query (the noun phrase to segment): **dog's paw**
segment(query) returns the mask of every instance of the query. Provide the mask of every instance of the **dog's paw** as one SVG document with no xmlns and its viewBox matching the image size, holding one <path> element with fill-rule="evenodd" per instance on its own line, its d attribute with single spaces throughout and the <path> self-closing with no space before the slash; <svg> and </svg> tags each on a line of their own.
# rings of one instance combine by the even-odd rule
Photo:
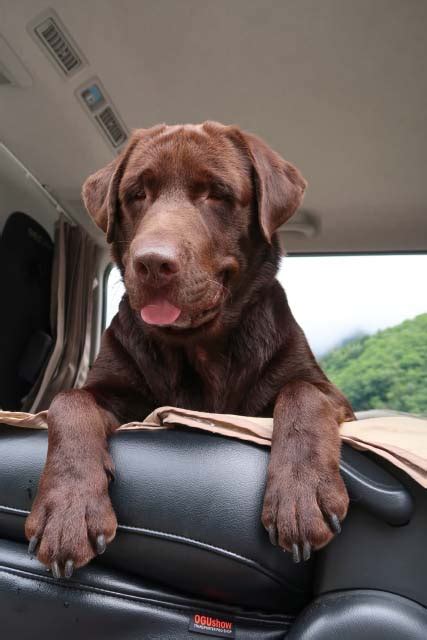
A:
<svg viewBox="0 0 427 640">
<path fill-rule="evenodd" d="M 104 552 L 107 544 L 114 538 L 117 526 L 117 521 L 109 497 L 107 485 L 96 487 L 97 483 L 82 483 L 66 481 L 49 482 L 47 478 L 44 478 L 30 514 L 26 520 L 25 532 L 29 542 L 29 554 L 34 555 L 51 570 L 55 578 L 65 577 L 70 578 L 74 569 L 85 565 L 96 555 Z"/>
<path fill-rule="evenodd" d="M 264 499 L 262 522 L 269 535 L 271 542 L 292 553 L 293 561 L 298 562 L 309 559 L 313 550 L 319 549 L 327 544 L 333 537 L 341 531 L 341 523 L 346 515 L 349 501 L 347 492 L 339 471 L 316 474 L 311 471 L 297 479 L 289 472 L 283 470 L 279 473 L 273 473 L 269 478 Z"/>
</svg>

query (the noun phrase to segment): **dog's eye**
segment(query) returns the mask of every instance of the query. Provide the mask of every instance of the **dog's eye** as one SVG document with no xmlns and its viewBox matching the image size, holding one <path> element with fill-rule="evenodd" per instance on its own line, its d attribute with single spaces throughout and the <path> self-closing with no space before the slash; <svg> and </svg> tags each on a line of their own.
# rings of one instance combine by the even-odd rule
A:
<svg viewBox="0 0 427 640">
<path fill-rule="evenodd" d="M 142 200 L 146 199 L 146 193 L 144 189 L 140 189 L 133 195 L 134 200 Z"/>
<path fill-rule="evenodd" d="M 233 197 L 232 193 L 225 185 L 219 184 L 215 184 L 210 186 L 208 197 L 209 199 L 217 201 L 228 202 L 232 201 Z"/>
<path fill-rule="evenodd" d="M 218 201 L 226 200 L 222 194 L 215 192 L 210 192 L 208 196 L 208 199 Z"/>
</svg>

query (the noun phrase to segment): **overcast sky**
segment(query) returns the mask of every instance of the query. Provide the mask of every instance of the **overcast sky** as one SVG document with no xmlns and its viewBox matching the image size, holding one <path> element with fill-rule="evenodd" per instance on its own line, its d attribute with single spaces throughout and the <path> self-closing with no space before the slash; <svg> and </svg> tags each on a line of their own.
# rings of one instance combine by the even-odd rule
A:
<svg viewBox="0 0 427 640">
<path fill-rule="evenodd" d="M 313 257 L 288 257 L 283 259 L 278 278 L 286 290 L 291 308 L 297 320 L 304 330 L 316 355 L 321 356 L 342 340 L 359 332 L 371 334 L 380 329 L 396 325 L 405 319 L 427 312 L 427 255 L 379 255 L 373 256 Z"/>
<path fill-rule="evenodd" d="M 321 356 L 343 340 L 361 332 L 371 334 L 378 330 L 395 325 L 406 319 L 427 312 L 427 255 L 383 255 L 379 256 L 308 257 L 287 257 L 283 259 L 278 277 L 287 292 L 290 305 L 295 317 L 304 330 L 316 355 Z M 115 314 L 123 292 L 123 286 L 117 269 L 112 269 L 109 281 L 109 293 L 107 299 L 107 326 Z"/>
</svg>

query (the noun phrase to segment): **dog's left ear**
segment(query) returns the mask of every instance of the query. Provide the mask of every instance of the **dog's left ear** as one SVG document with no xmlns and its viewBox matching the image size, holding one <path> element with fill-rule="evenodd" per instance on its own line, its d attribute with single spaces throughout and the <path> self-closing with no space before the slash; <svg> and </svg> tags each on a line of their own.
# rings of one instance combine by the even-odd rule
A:
<svg viewBox="0 0 427 640">
<path fill-rule="evenodd" d="M 261 229 L 266 239 L 270 244 L 273 235 L 281 225 L 285 223 L 297 210 L 302 200 L 307 184 L 300 172 L 291 164 L 286 161 L 257 137 L 251 134 L 243 134 L 249 151 L 255 172 L 255 178 L 258 206 L 258 213 Z"/>
</svg>

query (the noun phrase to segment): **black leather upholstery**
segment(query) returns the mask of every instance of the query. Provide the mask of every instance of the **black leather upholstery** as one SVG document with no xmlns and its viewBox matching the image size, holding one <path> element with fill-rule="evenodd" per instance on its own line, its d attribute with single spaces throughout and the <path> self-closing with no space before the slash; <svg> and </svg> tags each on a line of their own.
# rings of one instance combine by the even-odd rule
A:
<svg viewBox="0 0 427 640">
<path fill-rule="evenodd" d="M 119 433 L 110 440 L 117 473 L 111 492 L 119 523 L 118 536 L 101 558 L 75 573 L 71 581 L 57 581 L 36 561 L 26 557 L 23 526 L 33 500 L 46 455 L 47 433 L 42 431 L 1 427 L 0 431 L 0 630 L 16 640 L 75 639 L 76 634 L 84 640 L 182 639 L 196 637 L 187 629 L 193 613 L 200 612 L 235 620 L 236 638 L 265 640 L 288 637 L 292 640 L 419 640 L 427 638 L 427 588 L 427 555 L 424 536 L 427 529 L 427 492 L 375 460 L 344 448 L 343 472 L 353 501 L 341 535 L 307 563 L 295 565 L 288 555 L 271 546 L 259 520 L 268 458 L 267 449 L 237 441 L 183 429 L 167 431 Z M 294 614 L 302 610 L 290 634 L 286 636 Z M 310 605 L 313 592 L 319 597 Z"/>
<path fill-rule="evenodd" d="M 376 591 L 350 591 L 329 594 L 315 600 L 298 619 L 288 635 L 288 640 L 425 640 L 427 636 L 427 610 L 419 605 L 411 601 L 393 594 Z"/>
<path fill-rule="evenodd" d="M 35 560 L 30 560 L 22 544 L 0 540 L 0 637 L 5 640 L 180 640 L 205 637 L 189 632 L 189 625 L 194 614 L 199 613 L 229 621 L 234 624 L 235 638 L 243 640 L 276 640 L 283 639 L 293 619 L 285 615 L 266 615 L 223 606 L 207 601 L 187 597 L 158 587 L 144 580 L 112 570 L 108 570 L 94 563 L 81 570 L 69 581 L 57 581 Z"/>
<path fill-rule="evenodd" d="M 371 459 L 368 455 L 364 455 L 349 446 L 343 445 L 340 467 L 341 472 L 349 492 L 350 499 L 378 518 L 393 526 L 400 526 L 405 525 L 411 520 L 414 510 L 414 503 L 412 495 L 401 481 L 384 468 L 378 464 L 378 459 Z"/>
<path fill-rule="evenodd" d="M 48 349 L 50 327 L 49 323 L 50 301 L 50 287 L 53 252 L 53 243 L 45 229 L 37 222 L 25 213 L 15 212 L 8 217 L 0 237 L 0 298 L 2 309 L 0 316 L 0 408 L 11 410 L 19 410 L 22 398 L 29 392 L 43 363 L 40 341 L 42 335 Z M 31 367 L 28 366 L 28 347 L 33 349 Z M 38 368 L 33 367 L 38 359 Z M 38 349 L 33 348 L 38 344 Z"/>
<path fill-rule="evenodd" d="M 174 430 L 166 432 L 122 432 L 111 438 L 111 450 L 116 466 L 116 480 L 110 488 L 119 523 L 118 535 L 102 558 L 103 564 L 208 599 L 214 599 L 219 602 L 284 613 L 298 612 L 311 596 L 312 562 L 295 565 L 289 555 L 271 545 L 260 521 L 268 453 L 266 449 L 226 438 L 182 430 Z M 24 520 L 30 508 L 46 453 L 47 432 L 2 427 L 0 434 L 0 537 L 23 541 Z"/>
<path fill-rule="evenodd" d="M 403 474 L 394 469 L 395 474 L 402 483 L 406 484 L 414 501 L 414 513 L 409 523 L 404 526 L 391 526 L 382 519 L 375 516 L 356 502 L 352 503 L 341 533 L 332 544 L 328 545 L 317 554 L 314 588 L 316 594 L 351 589 L 376 589 L 392 592 L 416 601 L 427 607 L 427 491 Z"/>
</svg>

